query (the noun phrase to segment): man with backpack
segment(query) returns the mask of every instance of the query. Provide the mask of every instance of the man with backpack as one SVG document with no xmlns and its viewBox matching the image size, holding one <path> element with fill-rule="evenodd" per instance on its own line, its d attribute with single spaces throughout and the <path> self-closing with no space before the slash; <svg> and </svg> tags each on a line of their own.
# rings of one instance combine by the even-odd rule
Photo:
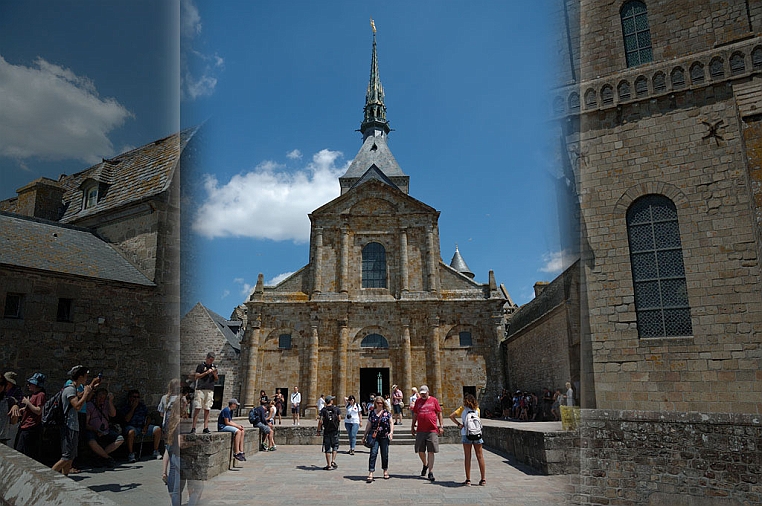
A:
<svg viewBox="0 0 762 506">
<path fill-rule="evenodd" d="M 339 408 L 334 405 L 334 397 L 329 394 L 326 398 L 326 406 L 321 410 L 317 430 L 319 436 L 323 429 L 323 451 L 325 455 L 326 465 L 325 470 L 336 469 L 338 466 L 335 461 L 339 446 L 339 422 L 341 417 Z"/>
<path fill-rule="evenodd" d="M 63 422 L 60 428 L 61 432 L 61 459 L 51 468 L 68 476 L 77 452 L 80 430 L 78 412 L 85 404 L 92 391 L 100 384 L 100 378 L 96 377 L 87 385 L 89 371 L 85 366 L 77 365 L 70 370 L 69 374 L 72 384 L 65 386 L 61 394 L 61 404 L 59 409 L 63 409 Z M 84 391 L 81 397 L 77 397 L 77 389 L 78 385 L 84 385 Z"/>
<path fill-rule="evenodd" d="M 268 451 L 268 449 L 275 450 L 275 446 L 271 428 L 267 423 L 267 419 L 269 415 L 269 411 L 268 406 L 261 404 L 259 407 L 251 409 L 248 416 L 249 421 L 255 427 L 259 429 L 260 435 L 260 451 Z M 264 443 L 266 439 L 269 444 Z"/>
</svg>

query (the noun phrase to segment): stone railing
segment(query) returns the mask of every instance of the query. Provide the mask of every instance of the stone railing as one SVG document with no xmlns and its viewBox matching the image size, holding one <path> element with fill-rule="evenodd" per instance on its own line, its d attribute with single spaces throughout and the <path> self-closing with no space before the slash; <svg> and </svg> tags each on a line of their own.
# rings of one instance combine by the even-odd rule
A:
<svg viewBox="0 0 762 506">
<path fill-rule="evenodd" d="M 556 431 L 540 431 L 498 426 L 490 426 L 484 425 L 483 430 L 484 446 L 514 456 L 518 462 L 525 464 L 545 475 L 575 474 L 579 472 L 579 433 L 575 431 L 560 432 Z"/>
</svg>

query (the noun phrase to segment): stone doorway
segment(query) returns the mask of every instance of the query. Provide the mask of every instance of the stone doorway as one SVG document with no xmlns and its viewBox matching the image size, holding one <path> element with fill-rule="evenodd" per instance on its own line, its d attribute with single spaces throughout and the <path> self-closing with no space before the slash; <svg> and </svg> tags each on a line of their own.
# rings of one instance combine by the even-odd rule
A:
<svg viewBox="0 0 762 506">
<path fill-rule="evenodd" d="M 389 372 L 389 368 L 360 368 L 360 397 L 358 400 L 364 404 L 368 402 L 371 393 L 380 394 L 390 393 Z"/>
</svg>

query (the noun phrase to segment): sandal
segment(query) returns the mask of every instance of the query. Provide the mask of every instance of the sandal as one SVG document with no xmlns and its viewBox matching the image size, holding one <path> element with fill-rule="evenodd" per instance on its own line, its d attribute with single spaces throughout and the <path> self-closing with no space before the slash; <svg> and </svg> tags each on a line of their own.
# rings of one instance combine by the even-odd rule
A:
<svg viewBox="0 0 762 506">
<path fill-rule="evenodd" d="M 470 479 L 466 479 L 462 484 L 463 486 L 467 486 L 469 487 L 471 486 L 471 482 Z"/>
<path fill-rule="evenodd" d="M 372 483 L 374 480 L 375 479 L 371 476 L 370 476 L 366 478 L 366 483 Z"/>
<path fill-rule="evenodd" d="M 327 466 L 322 469 L 326 470 L 330 470 L 328 471 L 332 470 L 332 467 L 330 465 Z"/>
<path fill-rule="evenodd" d="M 486 485 L 486 481 L 485 479 L 481 479 L 479 483 L 480 486 L 484 486 Z"/>
<path fill-rule="evenodd" d="M 384 472 L 383 477 L 383 479 L 387 480 L 390 479 L 390 474 L 389 476 L 388 472 Z"/>
</svg>

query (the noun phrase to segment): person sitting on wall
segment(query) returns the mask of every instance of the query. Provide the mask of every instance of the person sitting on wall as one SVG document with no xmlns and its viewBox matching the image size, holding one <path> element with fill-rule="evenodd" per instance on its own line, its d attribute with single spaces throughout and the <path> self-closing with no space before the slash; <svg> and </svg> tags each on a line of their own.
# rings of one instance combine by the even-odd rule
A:
<svg viewBox="0 0 762 506">
<path fill-rule="evenodd" d="M 241 461 L 246 461 L 244 450 L 244 427 L 232 421 L 232 412 L 238 408 L 238 403 L 237 399 L 230 399 L 227 407 L 222 409 L 218 418 L 218 431 L 233 433 L 234 459 Z"/>
<path fill-rule="evenodd" d="M 131 463 L 137 462 L 134 451 L 134 442 L 136 437 L 142 437 L 144 433 L 153 435 L 153 458 L 161 460 L 162 456 L 159 452 L 159 446 L 161 441 L 162 433 L 161 427 L 149 423 L 147 406 L 140 400 L 140 394 L 138 390 L 129 390 L 126 403 L 121 409 L 120 413 L 123 418 L 125 425 L 123 432 L 126 437 L 129 455 L 127 460 Z"/>
<path fill-rule="evenodd" d="M 114 451 L 124 442 L 124 438 L 109 425 L 110 418 L 117 416 L 113 401 L 113 394 L 108 392 L 106 388 L 100 388 L 95 391 L 94 398 L 87 403 L 86 426 L 85 438 L 89 447 L 108 467 L 116 467 L 116 461 L 109 455 Z"/>
</svg>

